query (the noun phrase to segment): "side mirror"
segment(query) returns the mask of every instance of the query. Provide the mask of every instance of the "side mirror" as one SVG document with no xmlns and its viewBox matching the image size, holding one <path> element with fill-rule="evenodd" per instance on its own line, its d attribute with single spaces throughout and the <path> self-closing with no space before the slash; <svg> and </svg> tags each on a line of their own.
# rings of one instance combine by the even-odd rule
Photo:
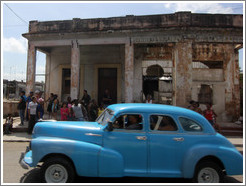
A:
<svg viewBox="0 0 246 186">
<path fill-rule="evenodd" d="M 108 122 L 107 130 L 109 131 L 113 131 L 113 122 L 111 121 Z"/>
</svg>

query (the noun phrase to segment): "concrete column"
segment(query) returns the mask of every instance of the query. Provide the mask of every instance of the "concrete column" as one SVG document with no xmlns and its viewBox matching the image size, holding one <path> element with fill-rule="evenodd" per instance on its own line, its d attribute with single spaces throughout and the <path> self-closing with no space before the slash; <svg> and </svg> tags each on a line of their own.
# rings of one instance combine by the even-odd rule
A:
<svg viewBox="0 0 246 186">
<path fill-rule="evenodd" d="M 227 120 L 232 121 L 237 120 L 240 114 L 240 99 L 239 78 L 239 71 L 238 56 L 238 52 L 239 51 L 235 50 L 235 46 L 231 44 L 227 44 L 229 45 L 224 45 L 224 76 L 226 85 L 225 86 L 225 107 Z"/>
<path fill-rule="evenodd" d="M 235 101 L 235 120 L 237 120 L 240 116 L 240 82 L 239 84 L 240 80 L 240 76 L 239 63 L 239 54 L 238 49 L 234 49 L 234 53 L 235 57 L 234 62 L 234 89 L 233 94 L 234 92 L 233 96 Z"/>
<path fill-rule="evenodd" d="M 134 67 L 134 47 L 132 43 L 128 42 L 125 45 L 125 103 L 132 103 L 133 101 L 133 87 L 134 79 L 133 81 Z"/>
<path fill-rule="evenodd" d="M 72 40 L 71 53 L 71 87 L 70 94 L 72 99 L 78 99 L 79 93 L 79 89 L 80 71 L 80 52 L 78 42 L 77 40 Z"/>
<path fill-rule="evenodd" d="M 28 95 L 30 91 L 34 91 L 35 87 L 35 82 L 36 66 L 36 49 L 34 45 L 29 43 L 28 46 L 28 50 L 27 63 L 27 67 L 26 84 L 26 92 Z"/>
<path fill-rule="evenodd" d="M 174 86 L 174 105 L 180 106 L 183 107 L 187 107 L 192 97 L 192 42 L 188 41 L 184 41 L 186 42 L 182 42 L 176 43 L 176 44 L 174 48 L 174 72 L 173 70 L 174 76 L 173 80 Z"/>
<path fill-rule="evenodd" d="M 47 53 L 46 54 L 46 67 L 45 72 L 46 76 L 45 77 L 45 99 L 46 101 L 49 97 L 51 92 L 50 91 L 50 72 L 51 68 L 50 70 L 51 66 L 51 55 Z"/>
</svg>

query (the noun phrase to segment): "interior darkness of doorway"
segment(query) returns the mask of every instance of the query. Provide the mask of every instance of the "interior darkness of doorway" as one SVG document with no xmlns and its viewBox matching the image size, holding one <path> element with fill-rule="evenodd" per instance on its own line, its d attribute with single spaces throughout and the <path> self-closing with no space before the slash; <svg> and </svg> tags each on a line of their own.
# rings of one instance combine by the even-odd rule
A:
<svg viewBox="0 0 246 186">
<path fill-rule="evenodd" d="M 153 99 L 154 95 L 154 91 L 158 91 L 159 89 L 159 78 L 146 76 L 143 76 L 143 92 L 146 98 L 147 98 L 147 96 L 149 93 L 152 97 Z"/>
</svg>

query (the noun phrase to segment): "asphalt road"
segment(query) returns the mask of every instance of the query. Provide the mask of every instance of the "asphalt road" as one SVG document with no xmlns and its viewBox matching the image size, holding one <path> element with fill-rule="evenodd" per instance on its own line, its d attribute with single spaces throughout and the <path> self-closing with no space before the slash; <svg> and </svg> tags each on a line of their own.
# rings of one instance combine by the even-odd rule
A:
<svg viewBox="0 0 246 186">
<path fill-rule="evenodd" d="M 29 144 L 25 142 L 4 142 L 3 145 L 3 183 L 41 183 L 40 176 L 40 168 L 35 168 L 26 170 L 21 167 L 18 162 L 20 157 L 20 153 L 25 151 L 25 147 Z M 135 178 L 130 177 L 122 178 L 95 178 L 81 177 L 77 177 L 75 181 L 77 183 L 190 183 L 191 181 L 192 180 L 184 179 L 174 179 L 154 178 Z M 225 182 L 230 183 L 242 183 L 243 181 L 243 176 L 235 176 L 233 177 L 226 177 Z"/>
</svg>

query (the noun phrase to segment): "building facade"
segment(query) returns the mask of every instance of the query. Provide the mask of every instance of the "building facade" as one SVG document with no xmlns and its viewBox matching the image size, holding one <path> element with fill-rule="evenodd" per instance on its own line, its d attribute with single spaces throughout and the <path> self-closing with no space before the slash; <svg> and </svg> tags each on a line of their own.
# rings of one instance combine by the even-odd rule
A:
<svg viewBox="0 0 246 186">
<path fill-rule="evenodd" d="M 21 91 L 26 91 L 26 82 L 13 80 L 14 81 L 10 81 L 6 79 L 3 79 L 3 98 L 6 99 L 14 100 L 18 100 L 20 99 L 20 95 Z M 35 85 L 35 90 L 44 91 L 44 83 L 38 82 L 36 82 Z M 29 93 L 30 92 L 26 92 L 26 97 Z"/>
<path fill-rule="evenodd" d="M 143 102 L 148 93 L 152 95 L 157 103 L 187 107 L 190 100 L 199 101 L 202 107 L 208 102 L 212 103 L 220 121 L 231 121 L 238 118 L 240 113 L 239 73 L 238 50 L 243 46 L 243 15 L 217 14 L 194 14 L 190 12 L 178 12 L 173 14 L 138 16 L 129 15 L 124 17 L 120 17 L 89 19 L 80 19 L 76 18 L 72 20 L 39 22 L 34 20 L 29 23 L 29 32 L 22 35 L 28 39 L 27 78 L 27 91 L 34 90 L 36 59 L 36 51 L 38 50 L 46 54 L 46 77 L 45 94 L 47 98 L 51 92 L 56 94 L 64 101 L 69 95 L 73 99 L 81 97 L 85 88 L 91 96 L 100 103 L 105 89 L 109 89 L 114 102 Z"/>
</svg>

